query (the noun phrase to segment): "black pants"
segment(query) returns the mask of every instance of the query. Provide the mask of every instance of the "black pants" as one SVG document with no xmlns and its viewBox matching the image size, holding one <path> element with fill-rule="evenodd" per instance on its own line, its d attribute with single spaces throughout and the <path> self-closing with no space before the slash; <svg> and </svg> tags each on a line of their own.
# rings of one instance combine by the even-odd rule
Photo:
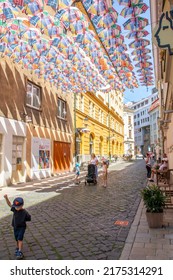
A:
<svg viewBox="0 0 173 280">
<path fill-rule="evenodd" d="M 147 173 L 147 178 L 150 178 L 151 176 L 151 166 L 146 165 Z"/>
</svg>

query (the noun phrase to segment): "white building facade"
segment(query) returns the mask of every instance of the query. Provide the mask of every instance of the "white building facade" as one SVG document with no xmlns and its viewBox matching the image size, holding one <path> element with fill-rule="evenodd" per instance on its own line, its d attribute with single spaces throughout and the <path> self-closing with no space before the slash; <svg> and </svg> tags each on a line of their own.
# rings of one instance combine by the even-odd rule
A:
<svg viewBox="0 0 173 280">
<path fill-rule="evenodd" d="M 152 103 L 157 99 L 158 99 L 158 93 L 155 89 L 155 88 L 151 91 L 154 92 L 146 98 L 144 98 L 141 100 L 137 102 L 133 102 L 133 103 L 128 105 L 128 107 L 134 110 L 134 127 L 135 145 L 135 154 L 145 154 L 149 151 L 151 151 L 150 136 L 150 126 L 151 122 L 149 112 Z"/>
<path fill-rule="evenodd" d="M 161 146 L 159 132 L 158 124 L 159 116 L 159 98 L 152 103 L 148 113 L 149 113 L 150 117 L 150 143 L 151 151 L 155 154 L 157 161 L 161 156 Z"/>
<path fill-rule="evenodd" d="M 134 111 L 133 109 L 129 108 L 126 106 L 124 106 L 123 121 L 124 119 L 124 154 L 126 155 L 130 155 L 134 156 L 135 152 L 134 145 Z"/>
</svg>

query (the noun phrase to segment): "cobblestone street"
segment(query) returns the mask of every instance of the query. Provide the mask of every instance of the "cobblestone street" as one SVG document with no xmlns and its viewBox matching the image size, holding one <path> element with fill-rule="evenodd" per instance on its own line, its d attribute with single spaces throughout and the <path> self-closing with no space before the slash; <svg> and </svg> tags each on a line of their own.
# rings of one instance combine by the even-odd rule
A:
<svg viewBox="0 0 173 280">
<path fill-rule="evenodd" d="M 32 220 L 28 225 L 25 235 L 24 246 L 23 252 L 26 260 L 41 259 L 69 259 L 67 260 L 78 259 L 100 259 L 104 260 L 119 259 L 132 223 L 134 219 L 141 198 L 140 193 L 141 188 L 145 185 L 146 175 L 145 162 L 141 160 L 130 162 L 124 162 L 120 161 L 109 167 L 108 184 L 108 188 L 102 188 L 103 183 L 100 175 L 98 185 L 85 185 L 83 180 L 80 185 L 74 186 L 72 182 L 73 175 L 67 180 L 66 176 L 59 180 L 50 177 L 48 183 L 40 181 L 31 188 L 31 184 L 23 187 L 18 186 L 18 189 L 13 192 L 10 199 L 19 194 L 24 198 L 26 208 L 32 216 Z M 1 219 L 0 240 L 0 259 L 15 259 L 14 255 L 15 243 L 13 239 L 13 233 L 11 225 L 11 221 L 12 215 L 9 210 L 10 210 L 1 196 L 1 206 L 0 215 Z M 117 220 L 129 222 L 127 226 L 115 225 Z M 2 187 L 0 194 L 2 196 L 4 191 Z M 13 187 L 9 187 L 5 189 L 13 189 Z"/>
</svg>

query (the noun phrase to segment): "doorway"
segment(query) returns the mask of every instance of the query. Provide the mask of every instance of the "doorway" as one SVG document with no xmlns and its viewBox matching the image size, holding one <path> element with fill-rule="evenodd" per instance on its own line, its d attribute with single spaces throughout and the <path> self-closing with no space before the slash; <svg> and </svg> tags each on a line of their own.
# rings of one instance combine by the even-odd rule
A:
<svg viewBox="0 0 173 280">
<path fill-rule="evenodd" d="M 54 163 L 54 170 L 55 172 L 66 171 L 70 171 L 70 152 L 71 144 L 69 143 L 54 141 L 54 153 L 53 157 Z"/>
</svg>

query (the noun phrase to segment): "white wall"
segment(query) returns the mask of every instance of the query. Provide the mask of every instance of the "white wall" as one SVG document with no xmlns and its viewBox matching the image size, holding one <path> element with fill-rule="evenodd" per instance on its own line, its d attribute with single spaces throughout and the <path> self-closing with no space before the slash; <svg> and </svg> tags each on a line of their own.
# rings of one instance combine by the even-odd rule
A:
<svg viewBox="0 0 173 280">
<path fill-rule="evenodd" d="M 5 186 L 9 185 L 11 181 L 12 171 L 12 140 L 13 136 L 17 136 L 26 137 L 26 124 L 23 122 L 5 118 L 1 117 L 0 118 L 0 134 L 2 134 L 2 154 L 1 163 L 0 182 L 0 186 Z M 26 165 L 26 145 L 24 140 L 24 156 L 23 160 L 25 167 Z M 24 171 L 24 179 L 26 176 L 26 171 Z"/>
</svg>

